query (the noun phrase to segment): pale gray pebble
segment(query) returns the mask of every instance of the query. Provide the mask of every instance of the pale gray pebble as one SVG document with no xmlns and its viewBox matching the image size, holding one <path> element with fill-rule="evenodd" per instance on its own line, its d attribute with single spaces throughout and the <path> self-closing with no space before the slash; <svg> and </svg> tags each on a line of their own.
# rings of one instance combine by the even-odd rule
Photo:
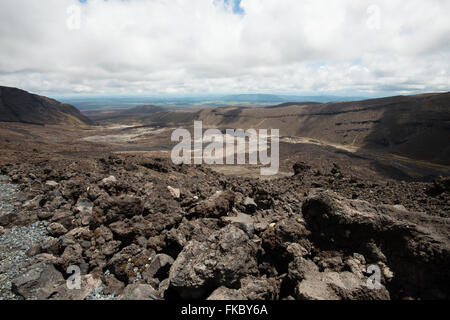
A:
<svg viewBox="0 0 450 320">
<path fill-rule="evenodd" d="M 99 288 L 94 289 L 94 291 L 89 294 L 87 298 L 86 296 L 86 300 L 115 300 L 115 298 L 116 298 L 114 294 L 110 295 L 107 295 L 103 294 L 103 287 L 99 287 Z"/>
</svg>

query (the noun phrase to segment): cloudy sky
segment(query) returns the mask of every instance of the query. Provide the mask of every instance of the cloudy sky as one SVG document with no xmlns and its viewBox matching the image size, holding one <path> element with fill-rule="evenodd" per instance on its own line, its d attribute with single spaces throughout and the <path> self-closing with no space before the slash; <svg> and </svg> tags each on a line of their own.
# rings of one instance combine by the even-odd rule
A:
<svg viewBox="0 0 450 320">
<path fill-rule="evenodd" d="M 107 0 L 0 0 L 0 85 L 13 86 L 46 95 L 129 94 L 254 93 L 362 95 L 387 95 L 450 90 L 450 0 L 370 0 Z"/>
</svg>

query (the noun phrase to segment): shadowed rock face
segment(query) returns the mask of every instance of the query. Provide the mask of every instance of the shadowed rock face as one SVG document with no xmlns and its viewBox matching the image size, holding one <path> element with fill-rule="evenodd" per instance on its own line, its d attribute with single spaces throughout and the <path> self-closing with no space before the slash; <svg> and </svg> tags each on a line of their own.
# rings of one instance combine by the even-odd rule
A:
<svg viewBox="0 0 450 320">
<path fill-rule="evenodd" d="M 178 292 L 181 298 L 190 299 L 201 298 L 213 288 L 217 288 L 221 285 L 227 285 L 233 287 L 238 285 L 240 278 L 244 277 L 248 274 L 257 274 L 257 263 L 256 259 L 257 247 L 254 243 L 252 243 L 243 231 L 232 226 L 227 227 L 213 234 L 207 241 L 203 242 L 192 241 L 187 244 L 176 260 L 170 271 L 170 284 L 173 289 Z"/>
<path fill-rule="evenodd" d="M 34 124 L 60 124 L 81 125 L 92 124 L 91 120 L 80 113 L 80 111 L 71 105 L 65 104 L 49 98 L 35 95 L 19 89 L 0 86 L 0 121 L 11 122 L 20 122 Z"/>
<path fill-rule="evenodd" d="M 359 101 L 324 103 L 287 103 L 275 107 L 263 108 L 247 108 L 237 107 L 215 108 L 204 108 L 197 113 L 182 111 L 170 111 L 149 115 L 147 120 L 159 125 L 177 124 L 181 125 L 192 124 L 192 120 L 201 120 L 205 126 L 223 129 L 232 128 L 253 129 L 279 128 L 281 136 L 292 137 L 306 137 L 327 144 L 336 144 L 347 147 L 360 148 L 374 152 L 390 153 L 400 155 L 417 160 L 424 160 L 449 166 L 450 150 L 447 142 L 450 134 L 450 92 L 406 96 L 397 96 Z"/>
<path fill-rule="evenodd" d="M 411 295 L 420 295 L 425 298 L 445 297 L 450 288 L 450 279 L 447 273 L 438 270 L 445 270 L 450 264 L 450 251 L 448 218 L 431 217 L 421 213 L 413 213 L 399 209 L 394 206 L 373 205 L 363 201 L 345 199 L 330 191 L 317 190 L 306 201 L 303 206 L 303 211 L 308 227 L 312 232 L 315 243 L 322 247 L 361 252 L 372 263 L 387 262 L 395 274 L 395 280 L 389 285 L 397 291 L 406 292 Z"/>
</svg>

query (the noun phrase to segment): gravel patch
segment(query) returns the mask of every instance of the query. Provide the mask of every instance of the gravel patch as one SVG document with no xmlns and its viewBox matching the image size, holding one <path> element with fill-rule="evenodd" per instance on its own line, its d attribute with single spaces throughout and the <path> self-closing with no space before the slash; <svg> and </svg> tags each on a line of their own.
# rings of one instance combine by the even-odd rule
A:
<svg viewBox="0 0 450 320">
<path fill-rule="evenodd" d="M 14 203 L 16 199 L 16 196 L 19 191 L 18 186 L 13 184 L 10 184 L 7 176 L 0 175 L 0 216 L 6 215 L 12 213 L 14 210 Z"/>
<path fill-rule="evenodd" d="M 103 292 L 104 287 L 101 287 L 96 289 L 92 292 L 89 295 L 85 300 L 98 300 L 96 301 L 103 300 L 116 300 L 117 297 L 113 294 L 114 295 L 105 295 Z"/>
<path fill-rule="evenodd" d="M 28 226 L 20 227 L 16 227 L 6 230 L 4 234 L 0 235 L 0 300 L 17 300 L 20 298 L 11 292 L 11 282 L 16 278 L 22 274 L 21 266 L 30 259 L 26 254 L 29 249 L 35 245 L 52 238 L 49 237 L 46 229 L 47 223 L 38 221 Z M 12 213 L 14 213 L 14 203 L 19 190 L 17 186 L 8 182 L 8 178 L 4 176 L 0 176 L 0 216 Z"/>
</svg>

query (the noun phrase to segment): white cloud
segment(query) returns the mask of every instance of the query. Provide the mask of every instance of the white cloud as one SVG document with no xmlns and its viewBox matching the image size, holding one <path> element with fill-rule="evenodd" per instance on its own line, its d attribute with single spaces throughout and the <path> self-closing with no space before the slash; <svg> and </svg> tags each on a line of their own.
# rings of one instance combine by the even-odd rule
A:
<svg viewBox="0 0 450 320">
<path fill-rule="evenodd" d="M 450 21 L 447 16 L 450 11 L 450 0 L 411 1 L 389 0 L 356 1 L 348 0 L 241 0 L 245 15 L 236 14 L 219 0 L 88 0 L 86 5 L 74 0 L 1 0 L 0 5 L 0 84 L 19 87 L 43 94 L 106 93 L 110 94 L 139 93 L 277 92 L 362 94 L 369 93 L 407 93 L 450 90 Z M 66 25 L 70 16 L 67 10 L 72 5 L 78 5 L 81 10 L 80 29 L 72 30 Z"/>
</svg>

